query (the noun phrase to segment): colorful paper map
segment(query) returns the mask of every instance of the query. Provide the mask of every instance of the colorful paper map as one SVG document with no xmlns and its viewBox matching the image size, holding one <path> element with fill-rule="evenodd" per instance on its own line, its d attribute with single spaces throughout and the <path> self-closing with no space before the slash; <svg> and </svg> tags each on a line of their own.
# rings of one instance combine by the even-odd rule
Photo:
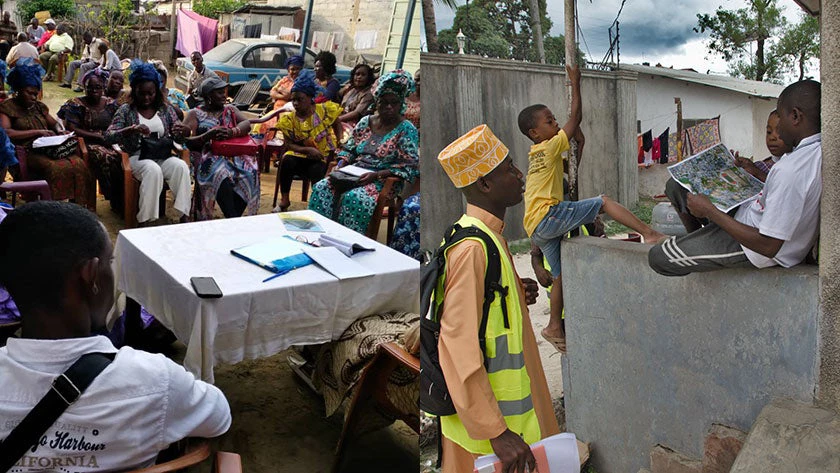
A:
<svg viewBox="0 0 840 473">
<path fill-rule="evenodd" d="M 722 211 L 727 212 L 760 193 L 763 188 L 764 184 L 741 168 L 735 165 L 734 157 L 724 144 L 718 144 L 667 168 L 671 176 L 685 188 L 694 193 L 707 195 L 714 205 Z"/>
</svg>

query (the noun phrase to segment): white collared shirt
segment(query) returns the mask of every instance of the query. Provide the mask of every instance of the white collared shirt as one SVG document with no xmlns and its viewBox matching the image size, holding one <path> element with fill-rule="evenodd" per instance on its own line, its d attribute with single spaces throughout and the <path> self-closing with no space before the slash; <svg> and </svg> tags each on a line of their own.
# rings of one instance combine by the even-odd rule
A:
<svg viewBox="0 0 840 473">
<path fill-rule="evenodd" d="M 768 174 L 764 188 L 752 202 L 748 202 L 740 206 L 735 216 L 737 221 L 756 228 L 763 235 L 785 241 L 775 257 L 771 259 L 742 246 L 746 256 L 755 267 L 762 268 L 778 265 L 789 267 L 800 264 L 816 241 L 819 229 L 820 201 L 822 187 L 821 174 L 821 134 L 817 133 L 802 140 L 793 150 L 781 157 Z"/>
<path fill-rule="evenodd" d="M 114 360 L 92 383 L 75 404 L 70 406 L 46 433 L 33 453 L 30 449 L 11 471 L 22 473 L 40 471 L 76 473 L 123 471 L 147 466 L 153 463 L 158 452 L 174 442 L 187 437 L 215 437 L 227 432 L 231 422 L 230 407 L 219 389 L 195 378 L 182 367 L 159 354 L 152 354 L 128 348 L 116 349 L 107 337 L 97 336 L 84 338 L 55 340 L 9 339 L 7 346 L 0 349 L 0 402 L 0 438 L 5 438 L 50 388 L 52 381 L 85 353 L 116 353 Z"/>
</svg>

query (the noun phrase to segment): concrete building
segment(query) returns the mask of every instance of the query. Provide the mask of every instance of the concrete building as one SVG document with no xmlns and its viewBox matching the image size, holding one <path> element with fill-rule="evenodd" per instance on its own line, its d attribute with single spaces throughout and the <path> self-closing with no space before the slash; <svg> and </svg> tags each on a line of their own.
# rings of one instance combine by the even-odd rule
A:
<svg viewBox="0 0 840 473">
<path fill-rule="evenodd" d="M 708 119 L 720 116 L 721 141 L 730 148 L 740 151 L 742 155 L 751 156 L 761 159 L 766 158 L 765 131 L 767 117 L 776 107 L 776 100 L 784 87 L 776 84 L 746 80 L 720 75 L 698 73 L 693 71 L 642 65 L 629 65 L 621 64 L 620 68 L 638 73 L 636 89 L 637 97 L 637 131 L 641 133 L 651 129 L 655 137 L 669 127 L 671 132 L 677 131 L 677 119 L 675 97 L 681 98 L 684 126 L 688 127 Z"/>
</svg>

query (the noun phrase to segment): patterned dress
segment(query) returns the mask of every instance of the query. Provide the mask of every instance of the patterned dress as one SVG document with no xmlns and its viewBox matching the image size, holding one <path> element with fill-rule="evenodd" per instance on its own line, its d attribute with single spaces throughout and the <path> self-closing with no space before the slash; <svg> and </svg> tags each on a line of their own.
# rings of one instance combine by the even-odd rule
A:
<svg viewBox="0 0 840 473">
<path fill-rule="evenodd" d="M 211 153 L 211 143 L 207 143 L 201 152 L 193 152 L 192 157 L 196 183 L 193 205 L 193 216 L 195 220 L 212 220 L 216 202 L 216 195 L 222 182 L 229 178 L 235 191 L 247 204 L 245 215 L 257 215 L 259 208 L 260 189 L 259 180 L 259 165 L 256 157 L 247 155 L 232 157 L 217 156 Z M 200 106 L 195 109 L 195 113 L 198 124 L 196 133 L 199 135 L 214 127 L 222 126 L 228 128 L 237 128 L 235 108 L 227 105 L 219 118 L 205 112 L 204 107 Z"/>
<path fill-rule="evenodd" d="M 342 161 L 375 171 L 387 170 L 408 182 L 412 182 L 418 176 L 418 144 L 419 138 L 417 130 L 408 120 L 403 120 L 392 130 L 383 136 L 376 135 L 370 127 L 370 115 L 360 120 L 352 135 L 338 156 Z M 363 187 L 358 187 L 344 193 L 341 198 L 338 222 L 346 227 L 361 233 L 366 232 L 384 181 L 378 180 Z M 331 219 L 335 202 L 334 191 L 328 177 L 314 184 L 309 208 Z"/>
<path fill-rule="evenodd" d="M 420 193 L 417 192 L 406 199 L 398 215 L 392 240 L 390 247 L 408 256 L 419 260 L 421 259 L 420 236 L 420 221 L 421 217 L 420 210 Z"/>
<path fill-rule="evenodd" d="M 91 132 L 97 132 L 104 133 L 110 125 L 117 110 L 116 102 L 109 98 L 103 97 L 106 103 L 102 110 L 95 110 L 87 104 L 82 96 L 69 100 L 61 107 L 57 115 L 68 124 L 73 124 L 76 128 Z M 121 169 L 121 159 L 119 153 L 103 142 L 96 142 L 89 138 L 84 141 L 89 151 L 88 162 L 94 175 L 99 182 L 100 190 L 107 200 L 112 198 L 111 174 L 117 170 Z"/>
<path fill-rule="evenodd" d="M 23 140 L 13 140 L 14 145 L 27 147 L 26 160 L 28 179 L 43 179 L 48 182 L 53 199 L 58 200 L 72 199 L 78 204 L 95 211 L 95 181 L 84 160 L 79 156 L 75 155 L 62 159 L 52 159 L 42 154 L 34 153 L 30 147 L 35 138 Z M 24 109 L 15 99 L 0 102 L 0 112 L 8 116 L 11 124 L 11 129 L 20 131 L 35 130 L 48 130 L 49 126 L 47 118 L 49 111 L 45 104 L 38 102 L 30 109 Z"/>
<path fill-rule="evenodd" d="M 287 75 L 277 81 L 277 82 L 272 88 L 272 90 L 280 91 L 281 90 L 290 90 L 294 83 L 294 79 Z M 264 134 L 276 126 L 278 119 L 279 118 L 275 117 L 261 124 L 257 125 L 259 134 Z M 281 99 L 277 99 L 274 103 L 272 111 L 280 109 L 288 103 L 286 100 Z"/>
</svg>

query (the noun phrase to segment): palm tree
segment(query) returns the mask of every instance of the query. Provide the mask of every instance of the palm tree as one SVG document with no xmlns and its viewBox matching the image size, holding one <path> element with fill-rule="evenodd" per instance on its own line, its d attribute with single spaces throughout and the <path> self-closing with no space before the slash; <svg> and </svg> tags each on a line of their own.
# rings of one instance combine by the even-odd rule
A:
<svg viewBox="0 0 840 473">
<path fill-rule="evenodd" d="M 422 0 L 422 6 L 426 39 L 427 41 L 427 48 L 429 52 L 439 52 L 439 48 L 437 38 L 437 32 L 434 8 L 435 3 L 446 6 L 454 10 L 456 7 L 456 0 Z"/>
</svg>

